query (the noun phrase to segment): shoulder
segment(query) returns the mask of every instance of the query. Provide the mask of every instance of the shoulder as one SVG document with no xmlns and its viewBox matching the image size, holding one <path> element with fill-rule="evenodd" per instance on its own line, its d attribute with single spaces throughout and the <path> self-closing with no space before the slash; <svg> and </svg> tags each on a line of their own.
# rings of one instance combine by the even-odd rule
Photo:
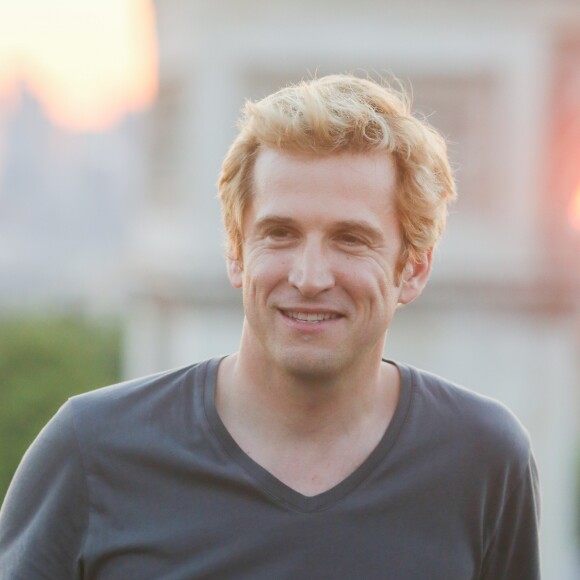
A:
<svg viewBox="0 0 580 580">
<path fill-rule="evenodd" d="M 540 507 L 539 482 L 528 432 L 512 412 L 501 402 L 474 392 L 434 374 L 405 365 L 398 365 L 405 388 L 402 392 L 408 401 L 404 429 L 400 439 L 400 462 L 420 470 L 423 484 L 427 483 L 430 497 L 441 497 L 441 503 L 448 511 L 445 515 L 460 514 L 462 521 L 472 522 L 481 546 L 483 565 L 482 578 L 537 578 L 538 526 Z M 446 503 L 450 497 L 453 503 Z"/>
<path fill-rule="evenodd" d="M 208 374 L 211 370 L 213 365 L 217 365 L 219 359 L 212 359 L 202 362 L 129 380 L 116 384 L 96 389 L 70 398 L 68 404 L 76 417 L 89 418 L 99 412 L 114 413 L 121 413 L 126 418 L 141 410 L 163 404 L 168 401 L 179 397 L 184 391 L 188 391 L 205 382 Z"/>
<path fill-rule="evenodd" d="M 201 392 L 217 370 L 219 359 L 212 359 L 183 367 L 127 381 L 98 389 L 70 398 L 66 405 L 82 454 L 88 456 L 98 452 L 110 452 L 121 447 L 127 450 L 140 449 L 147 445 L 155 445 L 173 435 L 177 437 L 193 422 L 197 421 L 201 414 L 200 408 Z"/>
<path fill-rule="evenodd" d="M 527 465 L 531 454 L 531 445 L 529 433 L 511 410 L 501 402 L 463 387 L 434 374 L 406 365 L 400 365 L 402 372 L 407 374 L 411 387 L 411 410 L 417 421 L 426 421 L 434 436 L 447 437 L 457 445 L 461 444 L 480 459 L 486 458 L 514 462 L 522 468 Z"/>
</svg>

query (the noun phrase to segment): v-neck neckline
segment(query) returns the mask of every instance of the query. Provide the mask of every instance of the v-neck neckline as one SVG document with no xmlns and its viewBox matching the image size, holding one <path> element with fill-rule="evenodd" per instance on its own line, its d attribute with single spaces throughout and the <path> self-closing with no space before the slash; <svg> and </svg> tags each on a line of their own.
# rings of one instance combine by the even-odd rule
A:
<svg viewBox="0 0 580 580">
<path fill-rule="evenodd" d="M 203 392 L 204 411 L 213 434 L 227 453 L 246 473 L 250 475 L 260 489 L 277 502 L 293 510 L 305 512 L 313 512 L 325 510 L 346 496 L 366 479 L 394 445 L 407 415 L 411 400 L 412 381 L 410 369 L 405 365 L 389 360 L 382 360 L 397 367 L 400 375 L 400 392 L 397 407 L 380 441 L 363 462 L 349 475 L 331 488 L 313 496 L 304 495 L 284 483 L 255 461 L 241 448 L 229 433 L 217 411 L 215 404 L 215 398 L 218 369 L 223 357 L 209 360 Z"/>
</svg>

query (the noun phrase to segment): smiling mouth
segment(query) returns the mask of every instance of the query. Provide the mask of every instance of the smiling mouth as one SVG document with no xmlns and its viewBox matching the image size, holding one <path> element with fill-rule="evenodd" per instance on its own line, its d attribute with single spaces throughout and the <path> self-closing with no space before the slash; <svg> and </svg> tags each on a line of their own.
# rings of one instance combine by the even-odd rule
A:
<svg viewBox="0 0 580 580">
<path fill-rule="evenodd" d="M 291 311 L 283 311 L 284 315 L 292 319 L 297 321 L 311 323 L 315 323 L 335 319 L 339 317 L 337 314 L 331 313 L 311 313 Z"/>
</svg>

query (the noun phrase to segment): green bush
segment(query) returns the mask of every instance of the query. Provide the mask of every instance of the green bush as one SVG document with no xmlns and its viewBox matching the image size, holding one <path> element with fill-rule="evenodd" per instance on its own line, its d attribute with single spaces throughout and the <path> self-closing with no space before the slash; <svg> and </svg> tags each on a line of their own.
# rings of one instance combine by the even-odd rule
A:
<svg viewBox="0 0 580 580">
<path fill-rule="evenodd" d="M 13 317 L 0 320 L 0 504 L 3 499 L 13 474 L 24 452 L 44 425 L 69 396 L 118 381 L 120 364 L 120 336 L 117 324 L 100 325 L 77 317 L 53 318 Z"/>
</svg>

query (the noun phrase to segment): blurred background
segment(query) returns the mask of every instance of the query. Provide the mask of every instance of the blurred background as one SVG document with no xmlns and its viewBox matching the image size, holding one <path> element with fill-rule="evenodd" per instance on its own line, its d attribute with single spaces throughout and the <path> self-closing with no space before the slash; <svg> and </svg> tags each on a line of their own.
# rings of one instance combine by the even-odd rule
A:
<svg viewBox="0 0 580 580">
<path fill-rule="evenodd" d="M 280 1 L 239 0 L 0 0 L 0 500 L 24 450 L 66 397 L 98 386 L 236 350 L 242 324 L 241 299 L 227 284 L 222 249 L 223 238 L 215 187 L 221 161 L 234 135 L 238 112 L 246 98 L 259 98 L 290 82 L 334 72 L 396 76 L 413 89 L 415 108 L 448 137 L 460 195 L 436 255 L 431 283 L 418 302 L 400 311 L 387 341 L 386 355 L 428 369 L 509 404 L 531 434 L 543 483 L 543 567 L 547 580 L 578 580 L 580 472 L 579 404 L 580 384 L 580 4 L 575 0 L 358 0 Z"/>
</svg>

